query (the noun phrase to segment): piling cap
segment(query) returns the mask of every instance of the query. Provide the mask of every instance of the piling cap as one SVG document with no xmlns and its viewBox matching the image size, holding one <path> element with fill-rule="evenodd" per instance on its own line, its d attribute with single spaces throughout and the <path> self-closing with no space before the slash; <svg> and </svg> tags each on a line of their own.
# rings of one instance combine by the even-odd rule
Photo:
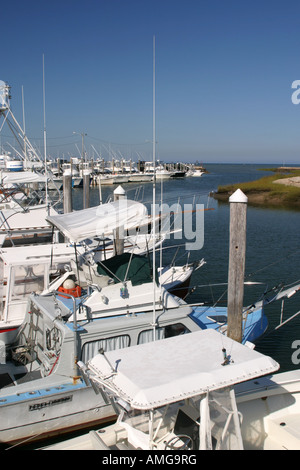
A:
<svg viewBox="0 0 300 470">
<path fill-rule="evenodd" d="M 119 195 L 125 195 L 125 191 L 122 187 L 122 186 L 119 185 L 114 191 L 114 194 Z"/>
<path fill-rule="evenodd" d="M 248 197 L 239 189 L 237 189 L 229 198 L 229 202 L 232 203 L 247 203 L 248 201 Z"/>
</svg>

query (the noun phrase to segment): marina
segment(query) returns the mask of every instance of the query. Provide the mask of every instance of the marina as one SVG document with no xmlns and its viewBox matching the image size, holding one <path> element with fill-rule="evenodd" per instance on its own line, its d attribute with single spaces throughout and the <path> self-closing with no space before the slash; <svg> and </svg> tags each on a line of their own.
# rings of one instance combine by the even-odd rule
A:
<svg viewBox="0 0 300 470">
<path fill-rule="evenodd" d="M 35 5 L 29 1 L 26 7 L 12 3 L 18 34 L 12 36 L 10 22 L 3 22 L 3 37 L 10 36 L 10 46 L 0 79 L 0 451 L 99 450 L 100 463 L 122 463 L 123 450 L 131 467 L 137 464 L 135 455 L 163 457 L 154 463 L 168 463 L 164 456 L 184 457 L 184 463 L 198 463 L 198 450 L 300 450 L 300 249 L 299 238 L 300 178 L 298 120 L 299 86 L 289 45 L 296 42 L 299 34 L 295 11 L 276 4 L 271 10 L 255 2 L 241 8 L 237 1 L 217 8 L 195 2 L 184 9 L 180 2 L 118 2 L 117 8 L 109 2 L 87 6 L 59 4 Z M 36 55 L 42 52 L 42 68 L 36 64 Z M 1 14 L 7 19 L 9 13 L 5 5 Z"/>
<path fill-rule="evenodd" d="M 248 197 L 238 188 L 223 206 L 213 198 L 220 181 L 242 184 L 258 174 L 259 168 L 247 166 L 217 166 L 186 164 L 164 164 L 138 161 L 136 165 L 123 159 L 107 162 L 72 158 L 69 163 L 41 161 L 31 146 L 32 154 L 24 163 L 39 161 L 39 170 L 29 171 L 3 154 L 1 175 L 2 189 L 2 246 L 0 253 L 2 311 L 0 325 L 0 443 L 7 448 L 22 448 L 25 442 L 38 448 L 39 442 L 94 427 L 94 432 L 75 439 L 77 448 L 86 447 L 104 449 L 129 447 L 172 450 L 202 448 L 256 448 L 257 444 L 243 435 L 238 423 L 238 404 L 231 390 L 227 399 L 232 409 L 217 433 L 209 434 L 216 424 L 200 425 L 198 439 L 186 434 L 171 431 L 174 418 L 169 417 L 162 427 L 170 430 L 162 443 L 153 421 L 146 427 L 152 429 L 148 438 L 140 428 L 142 421 L 129 428 L 122 422 L 123 412 L 117 405 L 118 398 L 109 396 L 113 386 L 96 391 L 97 386 L 86 372 L 99 352 L 121 354 L 149 347 L 155 356 L 168 340 L 187 336 L 191 341 L 191 346 L 174 346 L 181 356 L 196 345 L 197 333 L 217 334 L 223 344 L 228 337 L 243 345 L 256 344 L 264 350 L 271 333 L 297 321 L 300 309 L 290 310 L 289 304 L 300 290 L 299 278 L 275 279 L 268 274 L 257 280 L 247 273 L 248 247 Z M 227 383 L 237 387 L 242 383 L 282 368 L 282 355 L 277 345 L 269 356 L 279 355 L 280 359 L 259 372 L 254 370 L 242 380 L 235 375 Z M 129 432 L 117 440 L 103 441 L 97 433 L 106 423 L 118 419 L 108 433 L 115 437 L 119 425 Z M 247 399 L 243 398 L 244 414 L 251 429 L 252 392 L 247 390 Z M 282 448 L 276 433 L 266 440 L 259 436 L 260 446 Z M 2 81 L 2 114 L 9 114 L 8 86 Z M 200 413 L 209 416 L 208 400 L 200 395 Z M 145 368 L 146 376 L 162 375 L 159 365 Z M 272 315 L 273 304 L 279 304 L 281 309 L 275 327 Z M 222 377 L 221 368 L 232 363 L 224 351 L 224 361 L 214 375 Z M 290 443 L 288 433 L 285 448 L 297 448 L 298 441 Z M 61 438 L 58 448 L 68 448 L 70 442 Z M 203 239 L 195 250 L 190 238 Z M 208 282 L 201 281 L 208 266 L 210 274 Z M 181 372 L 175 368 L 178 381 L 186 368 Z M 255 266 L 253 275 L 265 268 Z M 132 441 L 130 436 L 137 433 L 139 438 Z M 228 427 L 232 416 L 234 429 Z M 149 403 L 150 417 L 154 408 Z M 221 223 L 221 233 L 215 229 Z M 295 370 L 295 385 L 299 381 Z M 193 427 L 198 422 L 195 414 Z M 249 240 L 257 246 L 254 237 Z M 287 419 L 284 408 L 282 418 Z M 262 360 L 269 361 L 262 353 Z M 291 354 L 295 366 L 295 354 Z M 217 241 L 220 236 L 219 253 Z"/>
<path fill-rule="evenodd" d="M 180 318 L 181 325 L 184 317 L 187 321 L 192 308 L 196 314 L 202 309 L 207 312 L 208 307 L 199 305 L 204 301 L 207 305 L 215 306 L 215 311 L 209 313 L 210 318 L 214 315 L 221 315 L 216 309 L 218 305 L 226 304 L 226 283 L 228 264 L 228 246 L 225 246 L 224 238 L 226 237 L 229 243 L 229 209 L 228 205 L 221 204 L 209 196 L 212 190 L 217 186 L 219 181 L 233 180 L 248 180 L 250 175 L 254 180 L 259 173 L 259 169 L 255 166 L 223 165 L 217 165 L 213 166 L 207 165 L 210 170 L 201 180 L 200 200 L 204 201 L 206 206 L 209 205 L 212 210 L 205 213 L 205 233 L 206 235 L 204 247 L 200 252 L 205 261 L 198 270 L 194 271 L 189 286 L 190 293 L 186 300 L 186 308 L 183 303 L 178 303 L 179 309 L 177 314 L 172 307 L 169 313 L 165 312 L 164 314 L 173 324 L 175 317 Z M 248 287 L 251 292 L 249 295 L 245 285 L 245 300 L 244 305 L 249 305 L 260 298 L 262 292 L 269 289 L 270 291 L 265 297 L 271 298 L 273 286 L 277 286 L 282 282 L 287 286 L 297 280 L 297 270 L 291 273 L 290 264 L 286 267 L 286 272 L 284 276 L 285 263 L 282 262 L 282 258 L 277 251 L 277 259 L 270 255 L 270 250 L 267 251 L 267 246 L 261 247 L 266 256 L 265 260 L 266 266 L 261 263 L 253 265 L 254 252 L 252 247 L 254 246 L 257 251 L 257 245 L 251 237 L 249 241 L 249 217 L 257 214 L 258 209 L 249 207 L 248 212 L 247 239 L 245 280 L 251 279 Z M 281 302 L 276 306 L 272 303 L 265 307 L 265 313 L 268 320 L 268 326 L 266 331 L 262 338 L 255 341 L 257 350 L 268 354 L 276 359 L 280 365 L 280 371 L 297 370 L 297 363 L 293 363 L 293 357 L 295 357 L 295 352 L 293 348 L 294 343 L 297 339 L 295 325 L 300 321 L 296 318 L 280 329 L 273 331 L 279 321 Z M 74 372 L 72 363 L 69 363 L 69 372 L 59 373 L 59 368 L 54 359 L 58 356 L 54 354 L 51 360 L 50 355 L 46 361 L 42 361 L 46 370 L 51 371 L 51 374 L 37 380 L 32 378 L 27 384 L 22 381 L 16 390 L 19 389 L 21 393 L 30 393 L 30 390 L 38 392 L 38 399 L 32 399 L 32 409 L 35 409 L 43 395 L 42 390 L 48 390 L 47 394 L 47 399 L 49 403 L 53 400 L 52 389 L 58 385 L 61 391 L 59 392 L 62 403 L 71 410 L 72 406 L 64 402 L 65 398 L 75 393 L 74 397 L 84 396 L 85 392 L 89 394 L 88 402 L 90 405 L 94 398 L 98 410 L 99 404 L 99 398 L 92 388 L 86 388 L 81 380 L 76 379 L 74 384 L 65 379 L 64 384 L 59 377 L 63 376 L 74 377 L 78 378 L 78 371 Z M 57 306 L 61 309 L 71 308 L 72 303 L 71 298 L 65 298 L 57 291 L 55 297 L 48 291 L 43 301 L 43 296 L 37 296 L 36 294 L 31 297 L 32 307 L 29 308 L 31 312 L 41 308 L 43 312 L 47 313 L 47 318 L 51 318 L 51 315 L 57 316 Z M 177 192 L 180 184 L 184 200 L 192 200 L 190 184 L 184 195 L 183 186 L 187 180 L 171 180 L 163 183 L 164 198 L 167 200 L 172 200 Z M 162 250 L 164 262 L 164 266 L 170 264 L 174 255 L 174 251 L 177 251 L 178 240 L 172 240 L 171 237 L 163 242 L 168 246 L 174 245 L 174 249 L 168 249 Z M 73 202 L 80 214 L 83 206 L 83 188 L 73 188 Z M 280 209 L 277 211 L 266 209 L 259 209 L 259 213 L 263 215 L 264 219 L 271 220 L 279 214 L 283 218 L 285 213 L 291 215 L 289 211 L 284 211 Z M 103 287 L 100 293 L 95 292 L 95 295 L 108 298 L 110 295 L 117 296 L 116 291 L 117 283 L 111 286 Z M 285 311 L 285 315 L 290 316 L 297 311 L 297 301 L 293 297 L 286 302 Z M 143 193 L 146 205 L 146 200 L 151 201 L 152 193 L 152 182 L 144 183 Z M 99 203 L 99 193 L 98 188 L 90 188 L 90 195 L 91 206 Z M 296 246 L 296 241 L 294 238 L 294 246 L 289 244 L 285 245 L 288 251 L 285 256 L 290 256 L 297 257 L 298 250 Z M 142 328 L 151 323 L 150 319 L 153 314 L 153 308 L 150 306 L 149 315 L 149 320 L 146 319 L 145 314 L 143 316 L 137 315 L 136 319 L 143 318 Z M 190 251 L 189 263 L 199 261 L 199 252 Z M 71 350 L 73 352 L 74 336 L 74 330 L 67 328 L 68 333 L 70 337 L 69 342 Z M 21 349 L 16 349 L 17 358 L 27 357 L 27 361 L 29 352 Z M 129 331 L 127 327 L 122 325 L 121 317 L 118 318 L 118 331 Z M 29 328 L 28 332 L 33 331 L 30 325 L 34 325 L 36 321 L 32 315 L 28 324 Z M 255 282 L 251 282 L 254 276 L 249 269 L 258 270 L 260 275 L 255 277 Z M 105 419 L 113 417 L 113 410 L 107 407 L 108 412 Z M 101 311 L 109 306 L 110 302 L 106 304 L 101 299 Z M 199 191 L 197 178 L 190 178 L 195 182 L 194 190 Z M 34 426 L 30 425 L 31 432 L 34 434 L 40 434 Z M 103 196 L 110 194 L 111 188 L 103 189 Z M 7 392 L 11 387 L 2 390 L 2 397 L 7 396 Z M 57 220 L 57 224 L 61 230 L 62 226 L 58 221 L 59 219 L 55 215 L 52 221 Z M 72 269 L 70 269 L 62 280 L 65 280 L 68 276 L 72 275 Z M 111 326 L 108 326 L 107 337 L 111 337 Z M 75 255 L 72 255 L 73 265 L 75 276 L 77 271 L 74 267 Z M 197 329 L 197 323 L 192 329 L 189 319 L 189 330 Z M 31 375 L 36 369 L 33 362 L 31 368 Z M 149 291 L 149 306 L 152 302 L 152 295 Z M 223 220 L 222 231 L 216 230 L 220 225 Z M 50 306 L 53 299 L 53 314 L 50 314 L 51 310 Z M 19 364 L 25 373 L 27 366 Z M 133 291 L 129 291 L 130 299 L 134 297 Z M 226 313 L 226 308 L 219 306 L 222 310 L 222 314 Z M 80 315 L 86 315 L 88 310 L 83 310 Z M 90 325 L 94 329 L 96 325 L 94 320 Z M 144 296 L 143 301 L 144 309 L 147 302 Z M 78 406 L 78 397 L 74 402 L 74 406 Z M 65 329 L 62 325 L 59 327 L 56 319 L 56 327 Z M 105 332 L 104 322 L 100 328 Z M 37 342 L 42 345 L 45 340 L 41 340 Z M 292 212 L 295 218 L 297 217 L 297 212 Z M 19 398 L 17 406 L 21 406 L 21 402 Z M 87 356 L 82 356 L 81 359 L 87 360 Z M 83 320 L 86 330 L 87 326 L 86 321 Z M 78 424 L 74 422 L 72 424 L 75 428 Z M 219 253 L 215 247 L 220 246 Z M 188 306 L 198 304 L 194 308 Z M 128 194 L 130 194 L 131 190 L 129 185 Z M 294 290 L 291 286 L 291 290 L 287 296 Z M 65 316 L 71 319 L 70 314 Z M 290 337 L 287 336 L 287 332 L 290 332 Z M 218 270 L 213 269 L 218 265 Z M 46 309 L 41 305 L 47 305 Z M 26 334 L 25 328 L 22 334 Z M 57 290 L 59 285 L 54 286 Z M 90 422 L 86 415 L 85 419 Z M 59 283 L 63 282 L 57 278 Z M 132 347 L 134 343 L 131 338 Z M 269 264 L 272 267 L 270 272 Z M 250 225 L 250 230 L 254 228 Z M 212 233 L 214 236 L 214 241 L 212 238 Z M 249 258 L 251 262 L 249 268 Z M 133 310 L 134 312 L 134 304 L 132 304 Z M 158 303 L 156 308 L 160 308 Z M 281 361 L 283 357 L 286 361 Z M 10 401 L 10 406 L 14 402 Z M 13 394 L 9 399 L 12 400 Z M 57 335 L 55 333 L 53 340 Z M 54 349 L 58 346 L 52 346 Z M 6 367 L 4 364 L 0 367 Z M 135 193 L 134 187 L 132 192 Z M 86 331 L 87 335 L 91 334 Z M 52 413 L 51 406 L 49 409 Z M 107 317 L 106 313 L 103 317 Z M 88 301 L 86 305 L 88 308 Z M 170 317 L 171 312 L 173 316 Z"/>
</svg>

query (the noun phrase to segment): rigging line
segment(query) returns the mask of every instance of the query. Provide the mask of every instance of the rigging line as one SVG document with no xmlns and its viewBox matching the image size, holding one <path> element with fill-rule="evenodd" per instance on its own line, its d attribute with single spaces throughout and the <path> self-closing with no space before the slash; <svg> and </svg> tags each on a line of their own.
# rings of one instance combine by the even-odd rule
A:
<svg viewBox="0 0 300 470">
<path fill-rule="evenodd" d="M 185 195 L 184 195 L 181 200 L 181 202 L 185 201 L 187 199 L 191 198 L 195 196 L 195 193 L 190 193 Z M 164 202 L 176 201 L 178 200 L 178 196 L 171 197 L 169 197 L 166 199 L 164 199 Z M 210 196 L 205 192 L 201 193 L 200 192 L 197 196 L 198 200 L 199 200 L 201 196 L 209 198 L 208 197 Z M 150 201 L 145 201 L 145 204 L 150 204 L 153 202 L 149 200 Z"/>
<path fill-rule="evenodd" d="M 271 263 L 270 263 L 263 267 L 257 270 L 250 273 L 246 276 L 244 277 L 250 277 L 262 271 L 267 268 L 276 264 L 282 261 L 287 259 L 287 258 L 292 256 L 300 252 L 300 248 L 299 250 L 297 250 L 288 254 L 285 256 Z"/>
<path fill-rule="evenodd" d="M 102 142 L 106 143 L 107 144 L 115 145 L 128 146 L 137 146 L 149 144 L 150 142 L 131 143 L 121 143 L 113 142 L 98 138 L 94 137 L 89 135 L 89 138 L 92 139 Z"/>
<path fill-rule="evenodd" d="M 47 140 L 56 140 L 70 138 L 74 137 L 71 135 L 67 135 L 69 136 L 47 137 Z M 43 137 L 41 137 L 27 136 L 27 138 L 36 140 L 40 140 L 43 141 Z M 11 135 L 2 134 L 2 136 L 7 138 L 11 138 Z M 71 142 L 74 143 L 74 140 Z"/>
</svg>

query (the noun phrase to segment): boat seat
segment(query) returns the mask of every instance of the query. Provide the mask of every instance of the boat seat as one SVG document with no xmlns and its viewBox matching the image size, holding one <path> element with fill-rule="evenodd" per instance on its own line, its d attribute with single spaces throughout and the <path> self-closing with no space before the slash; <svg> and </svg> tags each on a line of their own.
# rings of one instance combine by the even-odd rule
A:
<svg viewBox="0 0 300 470">
<path fill-rule="evenodd" d="M 71 260 L 71 268 L 74 273 L 78 276 L 78 281 L 81 286 L 95 284 L 101 288 L 106 286 L 112 282 L 111 278 L 109 276 L 101 275 L 97 273 L 97 267 L 96 262 L 94 265 L 90 264 L 82 264 L 77 266 L 74 260 Z"/>
<path fill-rule="evenodd" d="M 98 274 L 96 269 L 97 265 L 95 263 L 95 267 L 92 265 L 84 265 L 86 264 L 82 265 L 82 269 L 88 284 L 95 284 L 100 287 L 105 287 L 110 283 L 111 279 L 109 276 L 103 275 Z"/>
<path fill-rule="evenodd" d="M 171 444 L 171 448 L 175 450 L 180 448 L 184 450 L 186 445 L 191 446 L 191 442 L 187 442 L 186 438 L 189 437 L 192 442 L 192 446 L 194 450 L 199 448 L 199 424 L 196 422 L 199 421 L 199 411 L 193 407 L 189 405 L 183 405 L 178 409 L 173 430 L 166 434 L 159 440 L 158 447 L 159 450 L 168 450 L 167 443 Z"/>
<path fill-rule="evenodd" d="M 139 430 L 134 428 L 127 423 L 124 422 L 120 422 L 119 425 L 125 429 L 127 433 L 127 437 L 128 443 L 132 445 L 135 449 L 148 450 L 149 450 L 149 435 L 148 435 L 143 432 Z"/>
</svg>

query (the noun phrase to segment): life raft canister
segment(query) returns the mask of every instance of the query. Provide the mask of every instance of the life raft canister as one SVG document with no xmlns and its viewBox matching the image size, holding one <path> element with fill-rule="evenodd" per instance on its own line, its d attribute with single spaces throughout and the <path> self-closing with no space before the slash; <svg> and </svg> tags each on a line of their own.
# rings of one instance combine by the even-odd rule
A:
<svg viewBox="0 0 300 470">
<path fill-rule="evenodd" d="M 74 281 L 70 279 L 67 279 L 63 284 L 63 285 L 58 288 L 58 291 L 63 293 L 71 295 L 76 298 L 81 296 L 81 288 L 78 284 L 77 286 Z M 62 295 L 61 296 L 61 297 L 68 298 L 70 297 Z"/>
</svg>

